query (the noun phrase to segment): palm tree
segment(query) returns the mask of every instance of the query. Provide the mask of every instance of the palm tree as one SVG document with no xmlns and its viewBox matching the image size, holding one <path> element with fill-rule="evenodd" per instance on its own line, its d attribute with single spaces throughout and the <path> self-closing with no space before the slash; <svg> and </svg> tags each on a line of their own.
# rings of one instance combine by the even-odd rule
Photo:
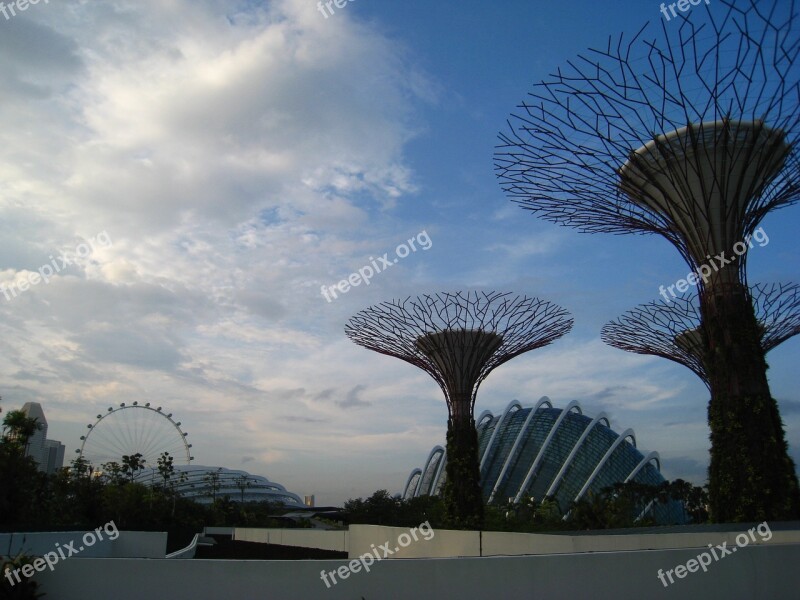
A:
<svg viewBox="0 0 800 600">
<path fill-rule="evenodd" d="M 16 448 L 20 452 L 25 452 L 30 438 L 38 431 L 42 429 L 43 425 L 35 418 L 28 417 L 26 413 L 21 410 L 9 411 L 3 421 L 3 431 L 2 442 Z"/>
</svg>

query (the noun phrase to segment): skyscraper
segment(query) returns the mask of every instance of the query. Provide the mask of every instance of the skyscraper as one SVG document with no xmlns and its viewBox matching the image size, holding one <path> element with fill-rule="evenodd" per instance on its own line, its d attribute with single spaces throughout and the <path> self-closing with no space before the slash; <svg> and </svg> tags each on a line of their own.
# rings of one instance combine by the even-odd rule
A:
<svg viewBox="0 0 800 600">
<path fill-rule="evenodd" d="M 39 470 L 46 473 L 54 473 L 63 466 L 65 447 L 60 441 L 47 439 L 48 425 L 41 404 L 37 402 L 26 402 L 21 409 L 29 418 L 34 418 L 43 426 L 31 436 L 26 447 L 26 456 L 30 456 L 37 462 Z"/>
</svg>

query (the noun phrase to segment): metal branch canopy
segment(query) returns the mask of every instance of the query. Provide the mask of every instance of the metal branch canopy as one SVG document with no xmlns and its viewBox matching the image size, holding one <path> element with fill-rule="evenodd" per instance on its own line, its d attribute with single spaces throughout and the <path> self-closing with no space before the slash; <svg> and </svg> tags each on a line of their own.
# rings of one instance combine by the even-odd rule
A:
<svg viewBox="0 0 800 600">
<path fill-rule="evenodd" d="M 704 347 L 701 330 L 701 315 L 697 294 L 692 296 L 675 298 L 671 303 L 651 302 L 637 306 L 617 319 L 606 324 L 601 330 L 601 339 L 611 346 L 634 353 L 659 356 L 683 365 L 690 369 L 708 385 L 708 377 L 704 362 Z M 761 328 L 761 344 L 765 354 L 792 337 L 800 333 L 800 284 L 756 284 L 751 290 L 757 319 Z"/>
<path fill-rule="evenodd" d="M 462 408 L 471 412 L 474 406 L 475 394 L 480 384 L 493 369 L 520 354 L 546 345 L 567 333 L 573 322 L 566 310 L 552 303 L 531 297 L 495 292 L 457 292 L 435 294 L 384 302 L 363 310 L 352 317 L 345 328 L 347 336 L 357 344 L 380 353 L 399 358 L 424 370 L 436 380 L 445 394 L 451 419 L 460 417 Z"/>
<path fill-rule="evenodd" d="M 755 229 L 759 220 L 770 210 L 796 202 L 800 196 L 797 138 L 800 119 L 800 85 L 797 80 L 798 41 L 795 2 L 744 2 L 742 9 L 727 0 L 720 0 L 704 25 L 685 18 L 680 25 L 662 23 L 663 35 L 657 40 L 646 40 L 646 26 L 631 38 L 610 39 L 606 48 L 590 50 L 537 85 L 508 122 L 495 155 L 496 171 L 503 189 L 518 204 L 547 220 L 587 231 L 658 233 L 670 240 L 692 266 L 705 262 L 707 255 L 727 251 Z"/>
</svg>

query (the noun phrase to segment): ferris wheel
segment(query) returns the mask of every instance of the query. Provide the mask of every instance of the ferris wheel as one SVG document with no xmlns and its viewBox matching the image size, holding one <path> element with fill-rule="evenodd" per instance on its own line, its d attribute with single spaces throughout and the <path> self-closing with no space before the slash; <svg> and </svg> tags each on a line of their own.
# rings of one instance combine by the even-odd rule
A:
<svg viewBox="0 0 800 600">
<path fill-rule="evenodd" d="M 88 431 L 81 439 L 81 448 L 75 450 L 79 458 L 87 461 L 96 468 L 107 462 L 121 463 L 123 456 L 141 453 L 146 466 L 156 467 L 159 456 L 164 452 L 168 452 L 173 459 L 175 465 L 188 465 L 193 458 L 190 451 L 192 446 L 186 439 L 188 434 L 181 430 L 181 422 L 173 420 L 172 413 L 163 412 L 162 407 L 152 408 L 150 403 L 142 404 L 135 402 L 127 405 L 123 403 L 116 407 L 110 406 L 105 414 L 98 414 L 95 422 L 87 425 Z"/>
</svg>

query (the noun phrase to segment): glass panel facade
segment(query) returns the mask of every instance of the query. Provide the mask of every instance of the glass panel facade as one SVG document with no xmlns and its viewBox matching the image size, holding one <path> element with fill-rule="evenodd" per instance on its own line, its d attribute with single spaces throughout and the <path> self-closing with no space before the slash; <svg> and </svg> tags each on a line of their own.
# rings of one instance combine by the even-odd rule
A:
<svg viewBox="0 0 800 600">
<path fill-rule="evenodd" d="M 418 473 L 410 479 L 406 489 L 404 491 L 403 498 L 408 499 L 414 496 L 415 490 L 421 476 L 421 473 Z"/>
<path fill-rule="evenodd" d="M 558 418 L 562 413 L 561 409 L 544 407 L 537 409 L 524 432 L 523 427 L 533 408 L 512 408 L 500 425 L 501 415 L 493 417 L 478 426 L 479 457 L 487 456 L 480 476 L 484 498 L 488 499 L 497 483 L 494 502 L 502 503 L 517 495 L 529 471 Z M 587 435 L 564 474 L 553 495 L 564 513 L 568 510 L 571 503 L 589 479 L 603 457 L 620 436 L 602 422 L 598 422 Z M 591 423 L 593 418 L 572 411 L 564 417 L 544 453 L 526 491 L 540 501 L 548 490 L 581 436 Z M 615 448 L 586 491 L 596 493 L 618 482 L 623 482 L 643 459 L 643 454 L 634 447 L 630 439 L 626 439 Z M 648 507 L 648 511 L 661 522 L 685 522 L 681 503 L 669 502 Z M 657 485 L 665 480 L 653 462 L 644 466 L 633 480 L 642 483 Z M 421 490 L 425 494 L 432 482 L 442 456 L 435 456 L 423 478 Z M 440 493 L 445 477 L 444 470 L 433 493 Z M 512 456 L 512 449 L 521 433 L 519 443 Z M 499 427 L 490 448 L 489 443 L 497 427 Z"/>
<path fill-rule="evenodd" d="M 587 436 L 575 457 L 555 494 L 555 499 L 564 510 L 575 497 L 588 479 L 607 450 L 618 436 L 602 423 L 598 423 Z"/>
<path fill-rule="evenodd" d="M 562 421 L 559 427 L 546 450 L 527 492 L 537 500 L 543 499 L 559 471 L 581 435 L 591 422 L 591 419 L 579 414 L 569 413 Z"/>
<path fill-rule="evenodd" d="M 431 493 L 431 487 L 443 455 L 444 451 L 438 451 L 431 459 L 427 469 L 422 475 L 422 482 L 419 490 L 419 495 L 427 495 Z"/>
<path fill-rule="evenodd" d="M 529 470 L 560 413 L 560 409 L 540 408 L 532 419 L 515 456 L 513 457 L 497 495 L 494 497 L 498 501 L 503 501 L 516 496 Z M 484 495 L 488 497 L 487 487 L 484 483 Z M 489 493 L 493 486 L 489 487 Z"/>
</svg>

